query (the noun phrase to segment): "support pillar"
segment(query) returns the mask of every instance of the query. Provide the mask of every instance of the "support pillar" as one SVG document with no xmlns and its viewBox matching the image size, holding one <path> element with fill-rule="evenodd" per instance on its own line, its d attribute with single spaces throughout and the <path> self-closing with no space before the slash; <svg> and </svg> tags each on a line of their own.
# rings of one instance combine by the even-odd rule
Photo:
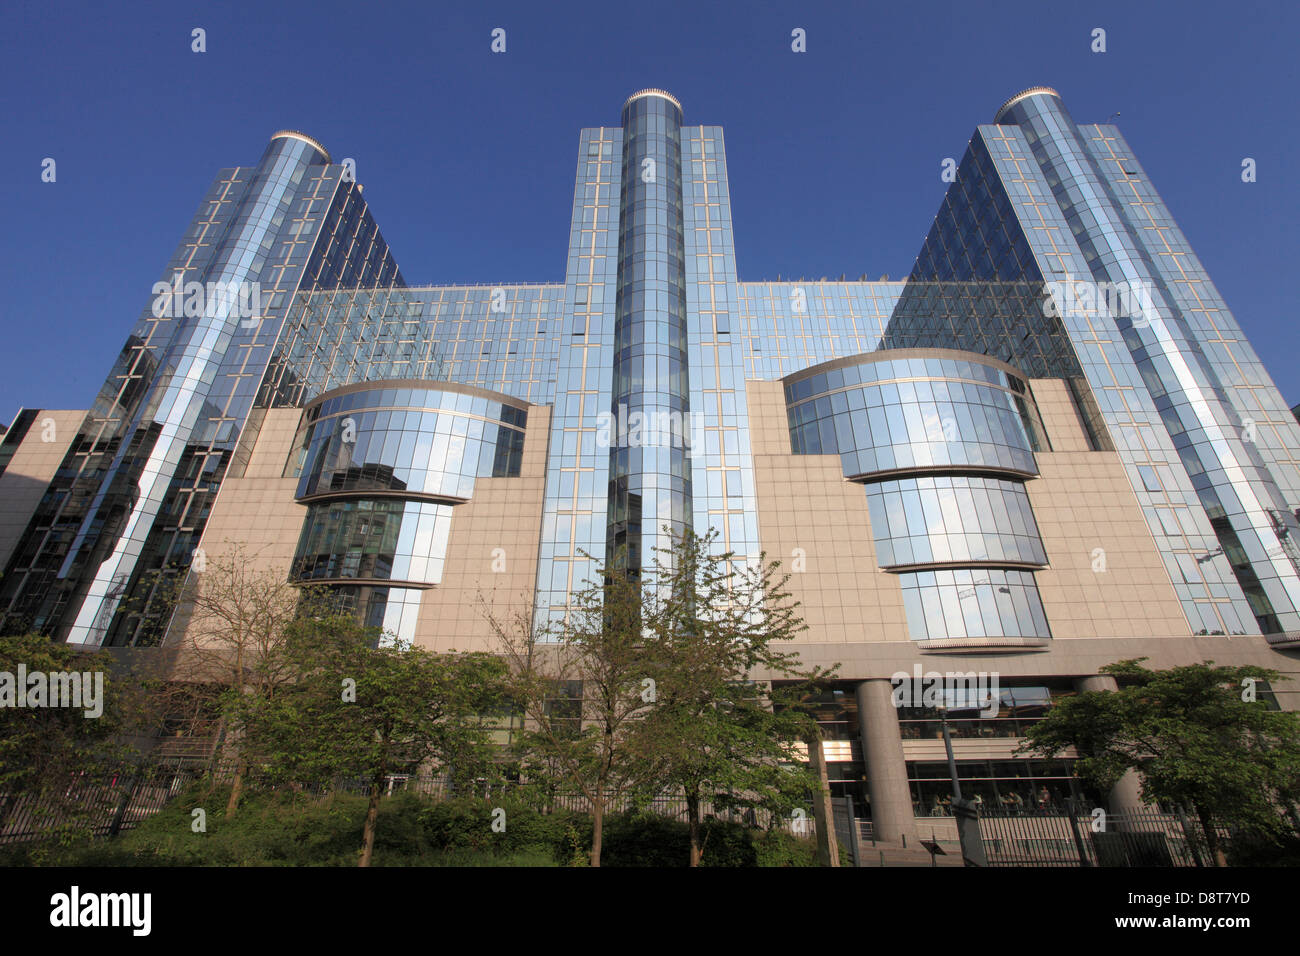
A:
<svg viewBox="0 0 1300 956">
<path fill-rule="evenodd" d="M 1130 770 L 1113 787 L 1107 797 L 1107 809 L 1109 813 L 1123 813 L 1143 810 L 1146 806 L 1140 797 L 1141 777 L 1136 771 Z M 1075 690 L 1081 693 L 1090 691 L 1113 692 L 1118 690 L 1118 683 L 1112 675 L 1104 674 L 1078 678 L 1074 680 Z"/>
<path fill-rule="evenodd" d="M 892 687 L 888 679 L 871 679 L 859 683 L 856 689 L 860 735 L 869 784 L 874 835 L 878 839 L 891 842 L 901 842 L 903 838 L 916 839 L 915 821 L 897 713 L 892 697 Z"/>
</svg>

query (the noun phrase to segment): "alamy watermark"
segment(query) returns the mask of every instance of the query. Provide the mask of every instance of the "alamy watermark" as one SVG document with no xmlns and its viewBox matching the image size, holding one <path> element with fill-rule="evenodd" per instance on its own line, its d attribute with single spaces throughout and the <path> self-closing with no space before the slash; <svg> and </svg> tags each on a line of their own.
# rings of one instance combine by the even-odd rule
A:
<svg viewBox="0 0 1300 956">
<path fill-rule="evenodd" d="M 130 928 L 135 937 L 149 936 L 151 930 L 152 895 L 147 892 L 83 892 L 78 885 L 72 885 L 68 893 L 57 893 L 51 896 L 50 925 L 57 928 L 108 927 Z"/>
<path fill-rule="evenodd" d="M 102 716 L 104 697 L 103 688 L 104 672 L 58 672 L 28 671 L 25 664 L 19 663 L 16 672 L 0 671 L 0 708 L 64 708 L 83 709 L 85 718 L 92 719 Z"/>
<path fill-rule="evenodd" d="M 997 717 L 1001 703 L 999 672 L 922 672 L 921 665 L 916 663 L 911 674 L 904 671 L 895 672 L 890 679 L 893 690 L 891 697 L 895 708 L 909 707 L 944 708 L 952 710 L 978 710 L 983 718 Z"/>
<path fill-rule="evenodd" d="M 1048 281 L 1046 285 L 1049 294 L 1043 303 L 1043 313 L 1049 317 L 1080 317 L 1099 314 L 1108 315 L 1113 318 L 1130 318 L 1135 326 L 1147 326 L 1158 317 L 1155 305 L 1155 288 L 1153 284 L 1142 280 L 1111 282 L 1107 281 L 1099 282 L 1088 279 L 1075 279 L 1068 274 L 1065 279 Z"/>
<path fill-rule="evenodd" d="M 257 282 L 236 281 L 182 282 L 182 274 L 176 273 L 171 284 L 161 281 L 152 286 L 153 301 L 151 311 L 156 318 L 205 318 L 228 317 L 242 319 L 241 326 L 247 328 L 253 327 L 262 315 L 261 283 Z"/>
<path fill-rule="evenodd" d="M 687 449 L 703 446 L 704 416 L 693 415 L 689 412 L 657 410 L 649 412 L 634 410 L 630 412 L 626 404 L 620 403 L 615 412 L 602 412 L 597 415 L 596 444 L 598 448 L 670 448 Z"/>
</svg>

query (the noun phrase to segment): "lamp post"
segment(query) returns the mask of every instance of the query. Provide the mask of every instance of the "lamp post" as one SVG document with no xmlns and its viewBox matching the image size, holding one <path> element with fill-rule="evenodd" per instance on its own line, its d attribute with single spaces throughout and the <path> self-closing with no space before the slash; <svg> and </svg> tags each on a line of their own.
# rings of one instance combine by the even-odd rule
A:
<svg viewBox="0 0 1300 956">
<path fill-rule="evenodd" d="M 945 701 L 938 706 L 953 794 L 951 805 L 958 832 L 963 860 L 966 866 L 985 867 L 987 862 L 980 831 L 977 808 L 974 803 L 963 798 L 950 736 L 946 720 L 948 708 Z"/>
</svg>

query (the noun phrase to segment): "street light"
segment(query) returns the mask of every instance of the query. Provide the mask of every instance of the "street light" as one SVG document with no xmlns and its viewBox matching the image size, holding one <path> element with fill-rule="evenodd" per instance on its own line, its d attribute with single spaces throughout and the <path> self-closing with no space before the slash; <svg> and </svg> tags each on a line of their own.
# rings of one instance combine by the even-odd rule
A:
<svg viewBox="0 0 1300 956">
<path fill-rule="evenodd" d="M 957 827 L 964 865 L 982 867 L 987 865 L 979 824 L 977 808 L 974 803 L 963 798 L 950 736 L 946 719 L 948 708 L 946 701 L 938 705 L 953 794 L 951 806 Z"/>
</svg>

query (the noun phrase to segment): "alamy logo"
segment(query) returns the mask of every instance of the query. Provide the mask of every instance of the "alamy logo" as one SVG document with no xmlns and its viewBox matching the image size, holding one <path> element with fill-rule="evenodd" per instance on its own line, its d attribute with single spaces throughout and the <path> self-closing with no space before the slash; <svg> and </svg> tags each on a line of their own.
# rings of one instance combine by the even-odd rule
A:
<svg viewBox="0 0 1300 956">
<path fill-rule="evenodd" d="M 1147 326 L 1157 317 L 1154 285 L 1143 281 L 1098 282 L 1087 279 L 1075 279 L 1068 274 L 1063 280 L 1055 280 L 1045 283 L 1049 294 L 1042 304 L 1045 316 L 1079 318 L 1090 315 L 1102 314 L 1115 318 L 1130 318 L 1135 326 Z"/>
<path fill-rule="evenodd" d="M 204 317 L 208 318 L 225 317 L 243 319 L 242 326 L 248 328 L 256 324 L 252 320 L 260 318 L 262 313 L 261 286 L 259 282 L 213 281 L 203 283 L 196 281 L 182 282 L 182 274 L 176 273 L 171 284 L 161 281 L 153 284 L 152 293 L 155 297 L 152 304 L 152 314 L 158 318 Z"/>
<path fill-rule="evenodd" d="M 703 418 L 687 412 L 657 410 L 648 413 L 637 410 L 629 412 L 626 404 L 620 402 L 616 412 L 602 412 L 597 415 L 596 447 L 601 448 L 668 448 L 687 449 L 703 446 Z"/>
<path fill-rule="evenodd" d="M 64 708 L 83 709 L 85 718 L 99 718 L 103 712 L 103 686 L 104 676 L 102 672 L 58 672 L 28 671 L 25 664 L 19 663 L 16 672 L 0 671 L 0 708 Z"/>
<path fill-rule="evenodd" d="M 900 670 L 889 678 L 893 687 L 892 702 L 896 708 L 909 707 L 937 708 L 941 706 L 951 710 L 978 710 L 983 718 L 996 717 L 1000 709 L 1001 697 L 998 672 L 922 672 L 921 665 L 916 664 L 911 674 Z"/>
<path fill-rule="evenodd" d="M 151 929 L 151 893 L 81 893 L 78 886 L 73 885 L 69 893 L 56 893 L 51 898 L 50 924 L 55 927 L 73 928 L 80 927 L 129 927 L 137 937 L 150 935 Z"/>
</svg>

